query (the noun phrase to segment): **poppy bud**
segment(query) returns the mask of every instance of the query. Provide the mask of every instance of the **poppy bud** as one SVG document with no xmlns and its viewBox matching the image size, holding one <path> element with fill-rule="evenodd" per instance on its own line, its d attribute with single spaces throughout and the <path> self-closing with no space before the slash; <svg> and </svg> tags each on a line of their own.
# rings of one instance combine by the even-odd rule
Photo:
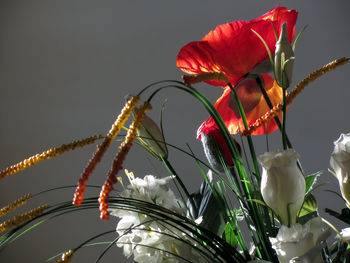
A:
<svg viewBox="0 0 350 263">
<path fill-rule="evenodd" d="M 145 145 L 151 151 L 157 155 L 163 157 L 167 157 L 168 153 L 167 147 L 164 141 L 163 133 L 162 132 L 156 123 L 151 118 L 146 115 L 143 121 L 141 126 L 137 132 L 137 134 Z"/>
<path fill-rule="evenodd" d="M 338 180 L 342 195 L 349 205 L 350 203 L 350 180 L 349 176 L 350 170 L 350 133 L 346 134 L 341 134 L 338 140 L 334 142 L 335 147 L 330 160 L 330 164 L 332 168 L 335 172 Z"/>
<path fill-rule="evenodd" d="M 207 159 L 211 167 L 220 172 L 224 172 L 224 169 L 220 160 L 218 150 L 220 151 L 224 159 L 225 163 L 228 167 L 234 166 L 232 156 L 221 132 L 217 127 L 211 126 L 213 127 L 205 127 L 205 129 L 198 128 L 203 132 L 197 137 L 202 141 L 204 151 Z M 239 143 L 234 140 L 239 152 L 241 151 Z"/>
<path fill-rule="evenodd" d="M 278 40 L 276 44 L 275 57 L 275 75 L 277 83 L 284 88 L 288 88 L 292 80 L 293 67 L 294 59 L 294 52 L 288 39 L 287 22 L 283 22 L 281 32 Z"/>
<path fill-rule="evenodd" d="M 261 193 L 265 202 L 274 212 L 280 216 L 282 224 L 286 225 L 295 224 L 297 214 L 302 205 L 304 198 L 306 187 L 303 175 L 297 165 L 298 154 L 292 149 L 288 149 L 279 153 L 278 151 L 272 152 L 268 152 L 260 156 L 259 160 L 263 168 L 261 183 Z"/>
</svg>

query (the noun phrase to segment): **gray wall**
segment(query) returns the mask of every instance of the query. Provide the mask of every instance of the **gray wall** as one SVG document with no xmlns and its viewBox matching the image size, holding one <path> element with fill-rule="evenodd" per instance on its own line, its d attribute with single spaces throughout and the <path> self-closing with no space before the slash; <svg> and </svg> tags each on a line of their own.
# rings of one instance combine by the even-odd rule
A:
<svg viewBox="0 0 350 263">
<path fill-rule="evenodd" d="M 194 40 L 198 40 L 217 25 L 235 20 L 249 20 L 259 16 L 275 6 L 278 2 L 269 0 L 225 1 L 180 1 L 55 0 L 0 0 L 0 121 L 0 165 L 1 169 L 45 149 L 95 134 L 107 132 L 123 104 L 123 97 L 128 93 L 135 93 L 151 82 L 164 79 L 180 79 L 182 74 L 175 66 L 176 55 L 183 45 Z M 317 199 L 322 202 L 321 207 L 343 207 L 341 201 L 334 195 L 322 190 L 329 189 L 338 190 L 337 183 L 327 170 L 329 166 L 329 157 L 333 147 L 332 143 L 342 132 L 350 132 L 349 109 L 349 64 L 310 85 L 291 105 L 288 117 L 288 133 L 307 173 L 323 170 L 322 180 L 331 182 L 316 192 Z M 299 0 L 280 3 L 288 8 L 299 10 L 297 32 L 305 25 L 310 25 L 297 46 L 294 79 L 295 84 L 317 68 L 338 57 L 349 56 L 350 1 L 346 0 L 340 1 L 305 1 Z M 116 221 L 113 217 L 108 223 L 98 220 L 98 211 L 89 211 L 55 219 L 26 235 L 0 254 L 1 262 L 42 262 L 49 257 L 79 244 L 88 238 L 103 231 L 115 228 Z M 35 193 L 52 187 L 76 184 L 82 170 L 95 148 L 91 146 L 40 164 L 0 182 L 0 207 L 28 192 Z M 204 159 L 200 142 L 195 139 L 196 129 L 207 116 L 202 107 L 190 97 L 178 91 L 167 90 L 159 96 L 150 115 L 158 120 L 161 102 L 169 98 L 164 116 L 165 134 L 169 142 L 185 148 L 185 142 L 189 143 L 198 156 Z M 134 146 L 127 159 L 124 166 L 139 176 L 157 173 L 154 168 L 155 164 L 160 174 L 166 175 L 166 171 L 142 149 Z M 198 188 L 202 178 L 194 162 L 176 151 L 171 149 L 170 159 L 192 192 Z M 24 210 L 46 202 L 54 203 L 71 200 L 73 188 L 49 194 L 31 201 Z M 115 143 L 88 183 L 101 185 L 117 148 Z M 92 262 L 103 247 L 82 249 L 73 262 Z M 221 88 L 198 85 L 199 89 L 213 101 L 221 95 Z M 103 262 L 128 262 L 122 255 L 120 249 L 116 248 L 110 251 Z M 276 133 L 271 136 L 272 148 L 281 148 L 280 135 Z M 255 137 L 258 153 L 264 153 L 264 138 Z M 112 240 L 116 235 L 111 235 L 101 240 Z"/>
</svg>

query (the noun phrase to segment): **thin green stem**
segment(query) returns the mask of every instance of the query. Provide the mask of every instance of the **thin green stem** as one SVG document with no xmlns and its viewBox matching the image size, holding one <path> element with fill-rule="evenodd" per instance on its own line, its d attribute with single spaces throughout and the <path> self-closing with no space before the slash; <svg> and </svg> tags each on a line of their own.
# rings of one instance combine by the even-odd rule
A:
<svg viewBox="0 0 350 263">
<path fill-rule="evenodd" d="M 185 185 L 172 166 L 168 160 L 168 159 L 161 158 L 162 160 L 162 161 L 170 173 L 175 176 L 175 178 L 184 192 L 187 198 L 191 197 L 190 196 L 190 194 L 187 189 Z"/>
<path fill-rule="evenodd" d="M 269 260 L 273 260 L 273 255 L 269 241 L 266 237 L 263 225 L 259 211 L 256 205 L 252 201 L 248 201 L 251 207 L 252 215 L 252 220 L 254 221 L 257 228 L 257 234 L 259 237 L 260 242 L 261 240 L 262 249 L 265 255 Z M 250 134 L 247 138 L 248 143 L 254 167 L 255 175 L 258 182 L 262 179 L 260 177 L 260 173 L 257 159 L 253 143 Z M 244 110 L 244 109 L 238 96 L 236 90 L 232 87 L 231 83 L 227 83 L 231 90 L 234 96 L 240 112 L 241 117 L 244 123 L 245 129 L 248 129 L 248 125 Z M 247 183 L 245 183 L 246 189 L 248 193 L 249 200 L 251 200 L 251 189 Z M 265 217 L 264 221 L 270 225 L 271 225 L 270 219 L 269 215 L 265 212 L 264 217 Z"/>
<path fill-rule="evenodd" d="M 283 89 L 283 103 L 282 120 L 282 135 L 283 149 L 286 150 L 287 148 L 286 131 L 286 91 L 287 90 Z"/>
<path fill-rule="evenodd" d="M 256 154 L 254 146 L 252 139 L 250 135 L 247 136 L 247 137 L 249 149 L 250 149 L 251 156 L 253 163 L 255 174 L 256 177 L 259 182 L 260 180 L 260 173 L 257 160 Z M 243 106 L 237 94 L 236 90 L 232 87 L 231 83 L 227 83 L 231 90 L 235 98 L 235 100 L 238 106 L 242 120 L 243 120 L 244 128 L 247 129 L 249 128 L 245 114 Z"/>
</svg>

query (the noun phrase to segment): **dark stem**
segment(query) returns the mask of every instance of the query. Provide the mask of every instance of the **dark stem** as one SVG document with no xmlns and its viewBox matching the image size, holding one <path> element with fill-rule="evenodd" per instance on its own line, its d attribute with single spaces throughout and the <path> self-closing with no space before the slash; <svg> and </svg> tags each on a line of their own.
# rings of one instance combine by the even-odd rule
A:
<svg viewBox="0 0 350 263">
<path fill-rule="evenodd" d="M 262 82 L 261 76 L 256 75 L 252 76 L 254 77 L 261 91 L 266 102 L 270 109 L 273 109 L 273 106 L 266 91 L 264 87 L 263 80 Z M 274 119 L 280 131 L 282 131 L 282 125 L 278 117 L 276 116 Z M 293 147 L 286 132 L 285 134 L 285 138 L 288 148 L 293 148 Z M 297 163 L 298 167 L 302 173 L 303 175 L 304 173 L 301 164 L 299 160 L 297 160 Z"/>
</svg>

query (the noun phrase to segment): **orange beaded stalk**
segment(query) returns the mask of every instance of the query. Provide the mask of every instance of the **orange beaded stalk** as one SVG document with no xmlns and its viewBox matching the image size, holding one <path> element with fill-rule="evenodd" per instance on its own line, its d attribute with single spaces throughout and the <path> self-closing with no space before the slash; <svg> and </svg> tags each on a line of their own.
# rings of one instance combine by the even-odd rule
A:
<svg viewBox="0 0 350 263">
<path fill-rule="evenodd" d="M 77 187 L 74 194 L 73 201 L 73 205 L 79 206 L 82 202 L 84 197 L 84 193 L 86 188 L 86 184 L 90 175 L 101 160 L 105 152 L 106 152 L 113 140 L 118 134 L 132 112 L 132 111 L 136 106 L 139 100 L 139 96 L 134 96 L 128 100 L 121 112 L 114 123 L 111 128 L 104 140 L 97 148 L 92 157 L 89 161 L 82 174 L 80 179 L 79 179 Z"/>
<path fill-rule="evenodd" d="M 72 259 L 74 251 L 73 250 L 69 250 L 69 251 L 63 253 L 61 257 L 61 259 L 57 260 L 56 263 L 70 263 Z"/>
<path fill-rule="evenodd" d="M 108 209 L 108 201 L 109 193 L 113 190 L 113 186 L 118 180 L 116 176 L 123 167 L 122 166 L 127 154 L 129 151 L 136 136 L 137 130 L 141 127 L 142 122 L 146 115 L 146 111 L 150 110 L 153 107 L 146 101 L 138 110 L 135 115 L 135 117 L 133 121 L 129 127 L 128 132 L 123 143 L 119 146 L 119 151 L 114 160 L 111 168 L 108 173 L 107 178 L 101 190 L 100 195 L 98 200 L 100 205 L 99 210 L 100 208 L 100 219 L 108 220 L 109 216 Z"/>
<path fill-rule="evenodd" d="M 87 145 L 92 144 L 98 139 L 102 138 L 102 135 L 96 135 L 81 140 L 70 142 L 72 143 L 66 144 L 62 144 L 61 146 L 52 148 L 39 154 L 34 155 L 16 164 L 11 166 L 0 172 L 0 180 L 10 175 L 17 173 L 22 170 L 29 167 L 34 165 L 41 161 L 49 159 L 56 156 L 61 155 L 66 152 L 72 150 L 74 150 L 79 147 L 83 147 Z"/>
<path fill-rule="evenodd" d="M 344 57 L 339 59 L 338 59 L 331 62 L 319 69 L 308 75 L 305 79 L 298 83 L 295 87 L 286 97 L 286 104 L 288 105 L 295 99 L 297 95 L 301 93 L 302 90 L 312 82 L 323 75 L 347 63 L 349 59 Z M 254 124 L 250 125 L 248 129 L 243 131 L 242 134 L 243 136 L 247 136 L 263 125 L 270 120 L 275 117 L 281 112 L 283 108 L 283 104 L 279 103 L 272 109 L 256 120 Z"/>
<path fill-rule="evenodd" d="M 12 211 L 26 204 L 27 201 L 32 195 L 33 194 L 29 193 L 27 194 L 15 201 L 0 209 L 0 217 L 4 216 L 11 211 Z"/>
<path fill-rule="evenodd" d="M 207 81 L 210 80 L 216 80 L 221 81 L 227 83 L 228 81 L 226 77 L 223 73 L 219 72 L 210 72 L 206 73 L 203 73 L 195 75 L 183 75 L 182 79 L 183 79 L 184 84 L 187 86 L 201 82 Z"/>
<path fill-rule="evenodd" d="M 16 226 L 22 223 L 38 216 L 42 214 L 44 210 L 49 208 L 51 206 L 47 204 L 46 204 L 44 205 L 43 205 L 31 210 L 30 211 L 20 215 L 18 215 L 0 224 L 0 232 L 3 232 L 14 226 Z"/>
</svg>

